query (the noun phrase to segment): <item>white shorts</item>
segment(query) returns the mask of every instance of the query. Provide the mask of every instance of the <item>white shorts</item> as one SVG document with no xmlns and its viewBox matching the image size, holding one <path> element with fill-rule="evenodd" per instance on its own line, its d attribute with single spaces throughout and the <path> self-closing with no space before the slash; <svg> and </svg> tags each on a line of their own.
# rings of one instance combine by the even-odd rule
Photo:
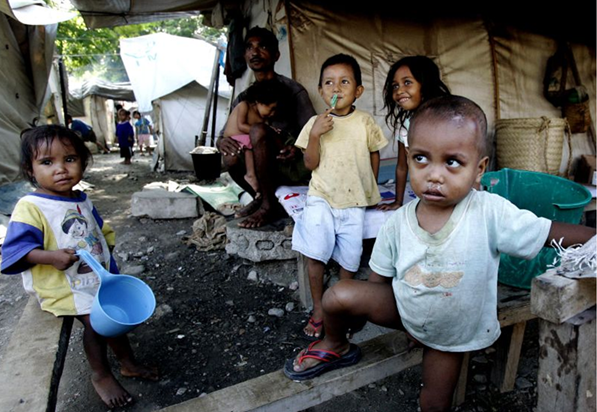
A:
<svg viewBox="0 0 597 412">
<path fill-rule="evenodd" d="M 292 239 L 292 249 L 312 259 L 327 263 L 331 257 L 346 270 L 355 273 L 359 268 L 362 251 L 363 227 L 365 212 L 365 207 L 356 207 L 340 209 L 333 208 L 322 198 L 308 195 L 302 215 L 296 221 Z"/>
<path fill-rule="evenodd" d="M 150 146 L 151 142 L 151 135 L 149 134 L 139 134 L 138 137 L 138 145 L 140 146 L 144 145 L 146 146 Z"/>
</svg>

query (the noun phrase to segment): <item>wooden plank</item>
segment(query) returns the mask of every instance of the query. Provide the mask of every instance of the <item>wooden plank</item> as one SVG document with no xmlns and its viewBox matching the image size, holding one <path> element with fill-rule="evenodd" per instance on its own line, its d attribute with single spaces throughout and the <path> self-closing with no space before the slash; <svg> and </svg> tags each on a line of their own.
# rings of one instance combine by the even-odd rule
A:
<svg viewBox="0 0 597 412">
<path fill-rule="evenodd" d="M 508 327 L 502 330 L 502 334 L 496 344 L 496 363 L 492 366 L 490 379 L 499 389 L 502 393 L 512 391 L 514 388 L 517 372 L 520 356 L 523 340 L 526 321 L 524 321 Z"/>
<path fill-rule="evenodd" d="M 302 305 L 306 310 L 311 310 L 313 303 L 310 290 L 310 285 L 308 273 L 308 259 L 303 255 L 299 253 L 297 260 L 297 273 L 299 289 L 299 297 Z"/>
<path fill-rule="evenodd" d="M 578 279 L 572 279 L 553 274 L 544 274 L 533 279 L 531 293 L 531 311 L 537 316 L 553 323 L 560 324 L 582 312 L 596 304 L 596 278 Z"/>
<path fill-rule="evenodd" d="M 280 370 L 212 393 L 201 398 L 196 398 L 162 410 L 170 412 L 188 412 L 198 410 L 205 412 L 226 411 L 234 412 L 255 411 L 299 411 L 322 403 L 328 400 L 389 376 L 420 363 L 423 357 L 420 350 L 407 352 L 407 340 L 403 332 L 393 332 L 360 344 L 365 357 L 357 365 L 330 372 L 310 381 L 295 383 L 286 378 Z M 512 353 L 516 353 L 515 357 L 509 360 L 508 372 L 512 370 L 515 377 L 522 342 L 518 338 L 524 331 L 524 322 L 535 317 L 530 310 L 530 296 L 528 291 L 499 285 L 498 290 L 498 315 L 501 327 L 505 327 L 521 323 L 514 335 L 515 339 L 508 340 Z M 310 297 L 308 279 L 306 268 L 307 260 L 301 255 L 298 259 L 300 289 L 306 293 L 300 295 L 302 304 Z M 454 399 L 455 405 L 463 402 L 466 391 L 469 354 L 464 359 L 459 382 Z"/>
<path fill-rule="evenodd" d="M 54 411 L 56 406 L 56 400 L 58 385 L 62 372 L 73 322 L 72 317 L 58 318 L 49 313 L 41 311 L 37 299 L 31 296 L 14 331 L 0 366 L 0 410 L 13 412 L 26 411 Z"/>
<path fill-rule="evenodd" d="M 540 344 L 538 379 L 537 388 L 538 392 L 537 411 L 594 412 L 596 409 L 595 398 L 596 394 L 595 367 L 596 333 L 595 307 L 588 311 L 584 312 L 585 322 L 579 325 L 570 320 L 561 324 L 556 324 L 541 319 L 539 323 L 539 346 Z M 586 314 L 588 312 L 592 312 L 592 316 Z"/>
<path fill-rule="evenodd" d="M 315 379 L 299 383 L 291 381 L 283 375 L 282 371 L 277 371 L 212 393 L 206 396 L 194 399 L 163 409 L 168 412 L 189 412 L 193 411 L 212 412 L 219 411 L 234 412 L 257 411 L 261 412 L 298 411 L 320 404 L 334 397 L 342 395 L 421 363 L 422 353 L 421 349 L 407 350 L 407 338 L 403 332 L 392 332 L 362 343 L 363 359 L 356 365 L 327 373 Z"/>
<path fill-rule="evenodd" d="M 536 316 L 531 312 L 530 303 L 530 295 L 529 291 L 500 284 L 498 286 L 498 319 L 502 328 L 504 328 L 518 323 L 536 318 Z"/>
</svg>

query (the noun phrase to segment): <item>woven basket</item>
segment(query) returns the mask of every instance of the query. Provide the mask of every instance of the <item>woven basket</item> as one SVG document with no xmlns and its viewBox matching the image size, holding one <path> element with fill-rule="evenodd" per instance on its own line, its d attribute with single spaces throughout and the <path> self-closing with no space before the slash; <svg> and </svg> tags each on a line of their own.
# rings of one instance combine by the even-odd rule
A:
<svg viewBox="0 0 597 412">
<path fill-rule="evenodd" d="M 570 130 L 566 119 L 541 117 L 540 118 L 501 119 L 496 121 L 496 142 L 498 167 L 503 168 L 520 169 L 548 173 L 554 175 L 561 175 L 559 171 L 562 158 L 563 145 L 565 136 L 567 137 L 568 146 L 571 153 L 570 140 Z M 569 158 L 567 170 L 571 169 Z"/>
</svg>

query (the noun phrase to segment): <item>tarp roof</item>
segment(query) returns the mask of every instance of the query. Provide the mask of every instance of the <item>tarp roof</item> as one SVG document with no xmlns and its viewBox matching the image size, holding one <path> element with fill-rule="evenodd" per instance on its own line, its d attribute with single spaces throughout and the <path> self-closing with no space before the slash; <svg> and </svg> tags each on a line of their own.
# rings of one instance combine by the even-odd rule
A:
<svg viewBox="0 0 597 412">
<path fill-rule="evenodd" d="M 0 0 L 0 12 L 1 12 L 26 25 L 45 25 L 54 24 L 74 18 L 76 13 L 66 12 L 50 8 L 42 0 Z"/>
<path fill-rule="evenodd" d="M 511 26 L 542 34 L 551 37 L 595 46 L 595 2 L 572 1 L 561 7 L 551 7 L 544 4 L 532 7 L 528 4 L 515 0 L 505 0 L 489 2 L 471 2 L 454 0 L 450 2 L 433 2 L 431 5 L 425 2 L 409 4 L 407 11 L 395 2 L 381 1 L 372 2 L 387 8 L 387 15 L 397 18 L 420 19 L 429 19 L 441 17 L 454 17 L 463 18 L 479 17 L 490 24 L 501 26 Z M 174 0 L 165 2 L 156 0 L 135 1 L 131 0 L 71 0 L 72 4 L 79 10 L 89 28 L 107 27 L 155 21 L 201 14 L 206 15 L 205 24 L 211 24 L 211 12 L 218 16 L 225 14 L 224 10 L 232 8 L 238 9 L 244 2 L 227 0 L 220 1 L 212 0 Z M 361 10 L 368 6 L 362 1 L 346 0 L 342 2 L 326 0 L 318 3 L 323 7 L 341 4 L 346 12 Z M 299 4 L 303 1 L 291 1 L 290 3 Z"/>
<path fill-rule="evenodd" d="M 167 1 L 155 0 L 133 1 L 135 0 L 110 0 L 106 1 L 86 0 L 71 0 L 71 2 L 79 11 L 83 17 L 86 24 L 89 28 L 94 28 L 109 27 L 158 21 L 163 20 L 180 18 L 199 15 L 201 10 L 212 10 L 219 2 L 216 0 L 171 0 Z"/>
<path fill-rule="evenodd" d="M 97 78 L 86 80 L 77 87 L 72 89 L 69 91 L 72 97 L 76 99 L 82 99 L 89 95 L 95 95 L 115 100 L 136 101 L 135 96 L 130 82 L 123 82 L 113 83 Z"/>
</svg>

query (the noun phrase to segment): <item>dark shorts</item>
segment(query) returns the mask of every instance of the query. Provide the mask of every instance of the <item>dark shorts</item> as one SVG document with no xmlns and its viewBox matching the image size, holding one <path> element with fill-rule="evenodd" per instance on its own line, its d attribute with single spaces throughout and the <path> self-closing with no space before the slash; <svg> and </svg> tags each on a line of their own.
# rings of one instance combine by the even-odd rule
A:
<svg viewBox="0 0 597 412">
<path fill-rule="evenodd" d="M 120 147 L 120 156 L 121 158 L 130 159 L 132 156 L 133 155 L 132 148 L 127 146 L 128 147 Z"/>
<path fill-rule="evenodd" d="M 303 157 L 302 151 L 297 148 L 296 155 L 292 160 L 282 162 L 274 158 L 271 160 L 272 164 L 271 171 L 272 180 L 275 186 L 287 185 L 292 186 L 307 185 L 311 177 L 311 172 L 305 167 Z M 272 153 L 277 154 L 282 147 L 295 144 L 296 139 L 288 133 L 281 135 L 273 135 L 275 142 L 272 148 Z M 239 156 L 239 162 L 246 171 L 244 156 Z"/>
<path fill-rule="evenodd" d="M 311 172 L 305 167 L 303 159 L 302 152 L 298 149 L 297 156 L 292 160 L 284 163 L 277 161 L 276 164 L 276 171 L 279 172 L 274 174 L 274 181 L 276 182 L 276 186 L 285 185 L 291 185 L 295 186 L 302 185 L 307 185 L 311 177 Z"/>
</svg>

